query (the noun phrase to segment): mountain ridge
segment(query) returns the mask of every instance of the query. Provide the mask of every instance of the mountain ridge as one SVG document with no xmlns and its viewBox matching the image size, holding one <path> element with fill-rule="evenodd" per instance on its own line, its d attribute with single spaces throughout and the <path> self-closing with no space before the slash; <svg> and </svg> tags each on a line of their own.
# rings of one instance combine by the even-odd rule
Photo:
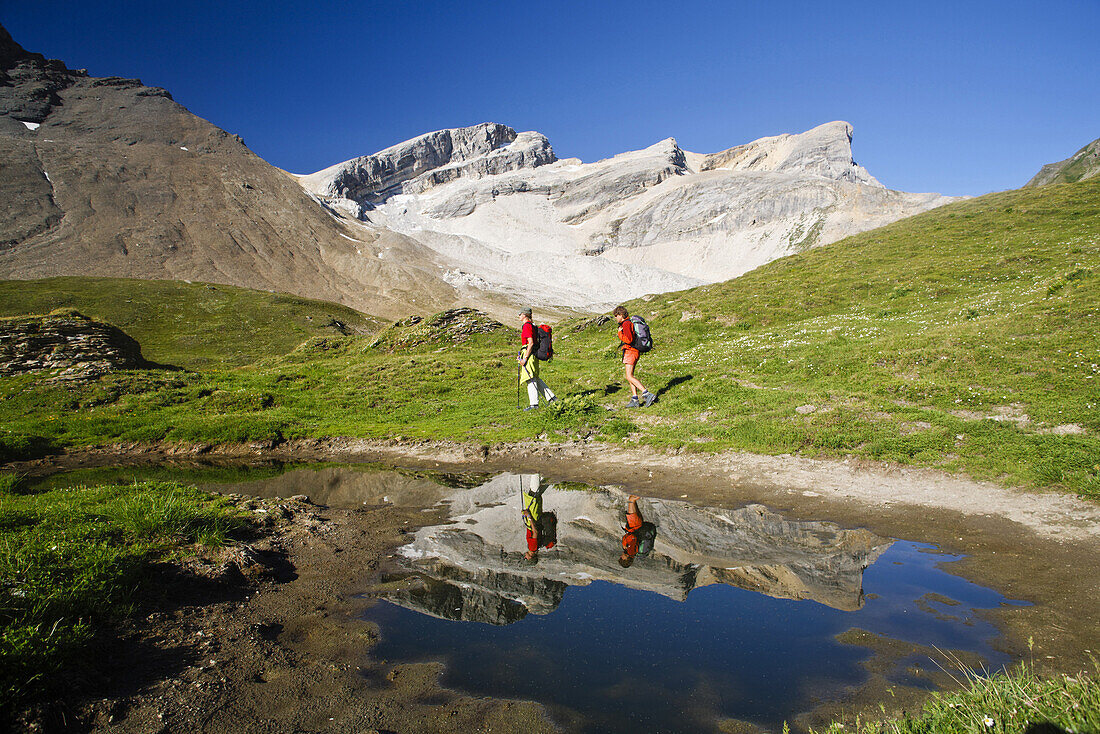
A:
<svg viewBox="0 0 1100 734">
<path fill-rule="evenodd" d="M 0 182 L 0 194 L 8 204 L 0 215 L 0 278 L 25 279 L 72 275 L 199 281 L 270 290 L 332 301 L 387 318 L 398 318 L 417 308 L 442 308 L 456 303 L 456 291 L 440 277 L 444 265 L 435 254 L 394 232 L 350 226 L 307 195 L 295 181 L 257 156 L 237 137 L 188 112 L 165 90 L 144 86 L 138 79 L 95 78 L 23 49 L 3 30 L 0 37 L 0 161 L 5 173 Z"/>
<path fill-rule="evenodd" d="M 817 246 L 957 199 L 936 194 L 910 194 L 888 190 L 851 157 L 852 125 L 836 120 L 802 133 L 771 136 L 707 155 L 683 150 L 673 138 L 591 163 L 556 158 L 544 135 L 505 128 L 501 145 L 487 146 L 472 153 L 504 157 L 507 150 L 526 147 L 550 154 L 525 156 L 514 150 L 498 170 L 467 156 L 458 164 L 432 169 L 433 140 L 456 130 L 439 131 L 297 178 L 302 185 L 332 208 L 406 235 L 460 265 L 451 275 L 490 290 L 524 293 L 536 303 L 554 301 L 580 308 L 599 308 L 646 293 L 670 291 L 731 278 L 783 255 Z M 378 166 L 361 163 L 378 159 L 405 166 L 389 175 L 405 183 L 395 187 L 372 173 Z M 462 129 L 469 137 L 500 127 L 495 122 Z"/>
<path fill-rule="evenodd" d="M 765 262 L 944 203 L 950 198 L 889 191 L 851 159 L 851 125 L 831 122 L 801 134 L 774 136 L 706 155 L 682 150 L 673 138 L 593 163 L 558 159 L 545 135 L 493 123 L 436 131 L 305 176 L 289 175 L 253 154 L 241 139 L 188 112 L 165 90 L 117 77 L 97 78 L 21 48 L 5 31 L 0 38 L 0 157 L 5 173 L 0 192 L 11 204 L 0 216 L 0 277 L 18 279 L 79 275 L 207 282 L 270 290 L 332 301 L 389 319 L 466 304 L 501 318 L 512 317 L 517 304 L 535 306 L 551 320 L 572 312 L 599 309 L 647 293 L 667 292 L 734 277 Z"/>
</svg>

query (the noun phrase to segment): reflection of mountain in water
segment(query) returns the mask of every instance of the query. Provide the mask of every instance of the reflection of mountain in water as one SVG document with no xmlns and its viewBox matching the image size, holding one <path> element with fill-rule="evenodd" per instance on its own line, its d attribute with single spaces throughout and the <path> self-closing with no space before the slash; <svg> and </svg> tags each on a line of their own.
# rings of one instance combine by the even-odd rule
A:
<svg viewBox="0 0 1100 734">
<path fill-rule="evenodd" d="M 503 474 L 478 487 L 450 494 L 451 523 L 421 529 L 401 551 L 407 563 L 418 571 L 423 583 L 387 596 L 395 603 L 442 618 L 509 624 L 530 613 L 546 614 L 558 607 L 567 586 L 605 580 L 683 601 L 692 589 L 719 582 L 780 598 L 809 599 L 845 611 L 862 607 L 862 573 L 890 543 L 864 529 L 846 530 L 830 523 L 790 521 L 758 504 L 735 510 L 704 508 L 677 501 L 641 500 L 641 514 L 659 528 L 653 551 L 626 569 L 619 566 L 626 495 L 616 490 L 568 491 L 549 486 L 543 497 L 545 511 L 556 511 L 558 543 L 553 549 L 541 551 L 535 564 L 525 561 L 526 539 L 520 512 L 519 475 Z"/>
</svg>

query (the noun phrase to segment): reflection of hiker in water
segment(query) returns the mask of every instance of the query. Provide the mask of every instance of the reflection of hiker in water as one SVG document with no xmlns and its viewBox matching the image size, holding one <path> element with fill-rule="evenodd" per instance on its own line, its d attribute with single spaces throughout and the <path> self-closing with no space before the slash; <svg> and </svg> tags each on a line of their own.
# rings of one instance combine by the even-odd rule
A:
<svg viewBox="0 0 1100 734">
<path fill-rule="evenodd" d="M 656 526 L 652 523 L 644 520 L 638 508 L 639 497 L 631 494 L 628 499 L 628 505 L 626 517 L 626 525 L 622 528 L 625 532 L 622 539 L 622 547 L 623 551 L 619 558 L 620 565 L 624 568 L 628 568 L 633 562 L 636 555 L 646 556 L 652 551 L 656 534 Z"/>
<path fill-rule="evenodd" d="M 556 543 L 556 514 L 551 511 L 543 511 L 543 494 L 547 486 L 541 482 L 538 474 L 520 475 L 520 483 L 522 502 L 522 517 L 526 528 L 527 550 L 523 557 L 530 563 L 537 563 L 539 548 L 552 548 Z"/>
</svg>

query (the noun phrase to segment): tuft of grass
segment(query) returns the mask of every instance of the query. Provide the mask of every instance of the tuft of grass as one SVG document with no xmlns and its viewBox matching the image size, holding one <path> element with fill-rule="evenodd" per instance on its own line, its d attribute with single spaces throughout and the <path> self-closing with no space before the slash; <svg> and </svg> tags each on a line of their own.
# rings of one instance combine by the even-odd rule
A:
<svg viewBox="0 0 1100 734">
<path fill-rule="evenodd" d="M 13 494 L 21 483 L 21 477 L 15 473 L 7 472 L 2 472 L 0 475 L 0 495 Z"/>
<path fill-rule="evenodd" d="M 1043 731 L 1060 731 L 1083 734 L 1100 731 L 1100 681 L 1086 673 L 1042 677 L 1036 673 L 1032 664 L 1025 661 L 1013 669 L 987 677 L 971 670 L 966 673 L 966 687 L 952 694 L 935 693 L 926 701 L 919 715 L 873 721 L 857 721 L 854 727 L 835 722 L 825 729 L 823 734 L 989 734 L 1024 734 Z"/>
<path fill-rule="evenodd" d="M 217 547 L 248 532 L 254 522 L 225 500 L 173 482 L 148 481 L 136 483 L 62 487 L 24 495 L 0 493 L 0 720 L 26 701 L 54 693 L 68 679 L 62 674 L 87 656 L 95 638 L 106 626 L 127 614 L 136 595 L 146 585 L 150 563 L 193 553 L 195 544 Z"/>
</svg>

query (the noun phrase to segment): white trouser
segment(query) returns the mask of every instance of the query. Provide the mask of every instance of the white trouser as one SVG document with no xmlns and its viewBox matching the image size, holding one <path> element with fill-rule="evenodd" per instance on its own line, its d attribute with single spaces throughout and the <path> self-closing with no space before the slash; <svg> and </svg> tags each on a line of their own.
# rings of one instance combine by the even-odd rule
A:
<svg viewBox="0 0 1100 734">
<path fill-rule="evenodd" d="M 539 401 L 539 392 L 541 389 L 544 399 L 548 402 L 554 399 L 555 395 L 545 382 L 537 377 L 527 382 L 527 388 L 529 399 L 531 405 L 538 405 Z"/>
</svg>

